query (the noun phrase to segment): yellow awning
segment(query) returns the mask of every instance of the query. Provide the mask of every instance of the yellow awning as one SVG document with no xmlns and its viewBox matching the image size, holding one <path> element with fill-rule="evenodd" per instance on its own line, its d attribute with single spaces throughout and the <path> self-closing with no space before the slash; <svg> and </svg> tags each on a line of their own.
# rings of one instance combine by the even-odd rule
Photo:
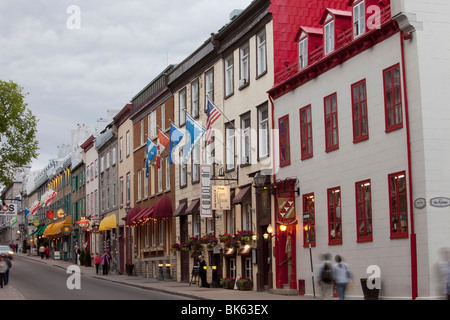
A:
<svg viewBox="0 0 450 320">
<path fill-rule="evenodd" d="M 65 219 L 65 220 L 53 223 L 48 226 L 45 230 L 43 235 L 45 238 L 62 234 L 67 234 L 67 228 L 71 229 L 70 228 L 71 224 L 71 218 L 70 218 Z"/>
<path fill-rule="evenodd" d="M 116 228 L 117 227 L 116 216 L 117 215 L 113 214 L 112 215 L 105 217 L 100 223 L 99 227 L 99 231 L 104 231 Z"/>
</svg>

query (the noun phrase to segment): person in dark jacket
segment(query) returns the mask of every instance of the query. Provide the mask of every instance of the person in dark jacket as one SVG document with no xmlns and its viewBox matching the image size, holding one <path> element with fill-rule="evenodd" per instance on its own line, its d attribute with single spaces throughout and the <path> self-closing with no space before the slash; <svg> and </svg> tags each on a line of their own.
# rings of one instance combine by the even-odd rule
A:
<svg viewBox="0 0 450 320">
<path fill-rule="evenodd" d="M 200 254 L 199 258 L 198 256 L 200 264 L 199 273 L 202 283 L 201 287 L 209 287 L 209 285 L 206 278 L 207 276 L 206 263 L 202 256 Z"/>
</svg>

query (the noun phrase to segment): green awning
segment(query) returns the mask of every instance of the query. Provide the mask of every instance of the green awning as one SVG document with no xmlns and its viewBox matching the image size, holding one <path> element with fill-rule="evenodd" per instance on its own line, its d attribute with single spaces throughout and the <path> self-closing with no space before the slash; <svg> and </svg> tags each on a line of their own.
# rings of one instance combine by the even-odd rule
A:
<svg viewBox="0 0 450 320">
<path fill-rule="evenodd" d="M 33 235 L 38 236 L 36 237 L 42 236 L 43 233 L 45 229 L 48 225 L 47 223 L 46 225 L 39 227 L 34 231 L 27 236 L 28 237 L 32 236 Z"/>
</svg>

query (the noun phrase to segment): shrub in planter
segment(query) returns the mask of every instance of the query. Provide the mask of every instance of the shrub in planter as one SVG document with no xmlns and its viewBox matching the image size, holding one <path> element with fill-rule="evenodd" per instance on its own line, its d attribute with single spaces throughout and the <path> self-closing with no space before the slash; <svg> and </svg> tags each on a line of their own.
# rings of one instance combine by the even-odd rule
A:
<svg viewBox="0 0 450 320">
<path fill-rule="evenodd" d="M 221 279 L 220 280 L 220 285 L 221 285 L 226 289 L 234 289 L 235 281 L 235 279 L 233 278 L 223 278 Z"/>
<path fill-rule="evenodd" d="M 90 267 L 91 265 L 91 257 L 89 249 L 87 249 L 85 253 L 84 258 L 85 265 L 86 267 Z"/>
<path fill-rule="evenodd" d="M 248 291 L 253 289 L 253 283 L 252 279 L 248 278 L 242 278 L 237 281 L 237 286 L 239 290 L 243 290 Z"/>
</svg>

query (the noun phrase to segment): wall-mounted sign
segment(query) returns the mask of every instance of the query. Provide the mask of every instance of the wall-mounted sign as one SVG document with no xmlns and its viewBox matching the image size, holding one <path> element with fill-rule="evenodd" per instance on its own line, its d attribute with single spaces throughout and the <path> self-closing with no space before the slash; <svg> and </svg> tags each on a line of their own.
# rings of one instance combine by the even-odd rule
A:
<svg viewBox="0 0 450 320">
<path fill-rule="evenodd" d="M 212 189 L 212 210 L 229 210 L 231 209 L 230 198 L 230 187 L 228 186 L 213 186 Z"/>
<path fill-rule="evenodd" d="M 4 205 L 0 205 L 0 216 L 6 216 L 17 215 L 17 205 L 15 204 L 6 204 Z"/>
<path fill-rule="evenodd" d="M 435 197 L 430 200 L 430 205 L 436 207 L 446 207 L 450 206 L 450 198 L 444 197 Z"/>
<path fill-rule="evenodd" d="M 422 208 L 426 207 L 426 199 L 422 198 L 419 198 L 414 201 L 414 207 L 420 209 L 424 209 Z"/>
<path fill-rule="evenodd" d="M 201 195 L 200 216 L 203 217 L 212 217 L 211 200 L 211 165 L 201 165 L 200 167 L 201 179 Z"/>
</svg>

